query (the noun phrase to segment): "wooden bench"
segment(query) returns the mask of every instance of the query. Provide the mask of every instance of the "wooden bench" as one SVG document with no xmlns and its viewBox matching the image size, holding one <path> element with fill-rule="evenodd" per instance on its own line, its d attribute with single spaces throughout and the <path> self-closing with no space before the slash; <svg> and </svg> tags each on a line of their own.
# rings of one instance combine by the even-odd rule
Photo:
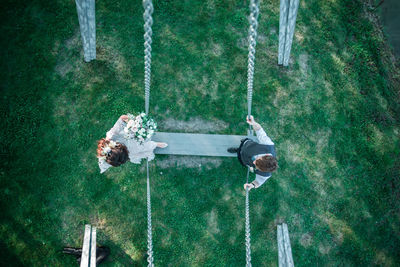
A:
<svg viewBox="0 0 400 267">
<path fill-rule="evenodd" d="M 168 143 L 168 147 L 162 149 L 156 148 L 154 152 L 156 154 L 188 155 L 201 156 L 237 157 L 236 153 L 230 153 L 226 150 L 231 147 L 239 147 L 241 140 L 247 137 L 257 142 L 257 137 L 253 136 L 233 135 L 205 134 L 183 133 L 178 133 L 156 132 L 152 138 L 152 141 Z"/>
<path fill-rule="evenodd" d="M 281 225 L 277 225 L 277 233 L 278 249 L 279 263 L 279 267 L 293 267 L 294 265 L 292 255 L 292 253 L 287 225 L 284 223 Z"/>
<path fill-rule="evenodd" d="M 80 267 L 95 267 L 96 265 L 96 227 L 93 227 L 89 225 L 85 225 L 85 232 L 83 241 L 82 252 L 81 258 Z"/>
</svg>

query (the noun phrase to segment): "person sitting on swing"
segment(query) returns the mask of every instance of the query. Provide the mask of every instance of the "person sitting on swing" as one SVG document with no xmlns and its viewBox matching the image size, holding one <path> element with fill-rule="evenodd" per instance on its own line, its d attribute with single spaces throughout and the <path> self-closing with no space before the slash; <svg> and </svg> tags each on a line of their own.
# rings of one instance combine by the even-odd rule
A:
<svg viewBox="0 0 400 267">
<path fill-rule="evenodd" d="M 278 168 L 274 144 L 271 139 L 267 135 L 261 125 L 254 120 L 253 116 L 251 116 L 246 118 L 247 123 L 253 127 L 253 129 L 256 133 L 259 143 L 255 142 L 248 138 L 241 140 L 241 145 L 237 148 L 229 148 L 228 151 L 230 153 L 237 153 L 238 159 L 241 164 L 249 168 L 251 172 L 255 172 L 256 176 L 255 180 L 250 183 L 245 183 L 243 187 L 249 189 L 256 188 L 260 187 L 267 179 L 271 177 L 271 173 Z"/>
<path fill-rule="evenodd" d="M 128 139 L 124 138 L 124 127 L 129 119 L 127 115 L 122 115 L 111 129 L 107 132 L 106 137 L 98 140 L 97 155 L 100 172 L 101 174 L 111 167 L 117 167 L 123 164 L 129 160 L 133 163 L 137 164 L 141 164 L 141 159 L 146 158 L 150 161 L 154 159 L 155 156 L 153 151 L 156 147 L 163 148 L 167 147 L 167 144 L 153 141 L 147 141 L 140 143 L 132 139 Z"/>
</svg>

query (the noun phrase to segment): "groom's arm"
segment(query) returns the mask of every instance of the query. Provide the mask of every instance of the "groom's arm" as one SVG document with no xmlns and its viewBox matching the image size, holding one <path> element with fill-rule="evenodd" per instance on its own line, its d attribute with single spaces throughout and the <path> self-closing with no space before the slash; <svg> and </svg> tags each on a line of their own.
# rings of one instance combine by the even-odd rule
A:
<svg viewBox="0 0 400 267">
<path fill-rule="evenodd" d="M 256 129 L 256 134 L 260 144 L 269 145 L 274 145 L 274 144 L 271 139 L 266 133 L 262 127 L 260 125 L 260 127 L 257 131 Z"/>
<path fill-rule="evenodd" d="M 250 118 L 248 117 L 246 118 L 246 122 L 253 127 L 254 132 L 255 131 L 260 144 L 269 145 L 274 145 L 274 144 L 270 138 L 269 138 L 260 124 L 255 121 L 253 116 L 250 116 Z"/>
<path fill-rule="evenodd" d="M 263 184 L 271 177 L 271 175 L 267 176 L 263 176 L 256 174 L 256 179 L 250 183 L 248 184 L 244 184 L 244 188 L 248 187 L 249 189 L 261 187 L 260 186 Z"/>
<path fill-rule="evenodd" d="M 267 181 L 271 176 L 272 175 L 267 176 L 263 176 L 256 174 L 256 177 L 254 181 L 252 182 L 255 186 L 255 188 L 258 188 L 259 187 Z"/>
</svg>

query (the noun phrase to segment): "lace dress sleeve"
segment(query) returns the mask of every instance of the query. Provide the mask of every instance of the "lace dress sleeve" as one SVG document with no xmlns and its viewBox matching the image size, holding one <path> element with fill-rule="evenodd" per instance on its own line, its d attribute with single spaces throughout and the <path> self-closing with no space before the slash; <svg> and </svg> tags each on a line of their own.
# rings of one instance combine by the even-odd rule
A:
<svg viewBox="0 0 400 267">
<path fill-rule="evenodd" d="M 100 173 L 103 173 L 112 166 L 106 162 L 106 161 L 102 159 L 98 159 L 99 169 L 100 167 Z"/>
<path fill-rule="evenodd" d="M 120 139 L 118 138 L 114 138 L 116 137 L 124 133 L 122 133 L 124 126 L 124 121 L 120 118 L 119 118 L 112 128 L 108 131 L 106 135 L 107 139 L 113 140 L 116 139 Z"/>
</svg>

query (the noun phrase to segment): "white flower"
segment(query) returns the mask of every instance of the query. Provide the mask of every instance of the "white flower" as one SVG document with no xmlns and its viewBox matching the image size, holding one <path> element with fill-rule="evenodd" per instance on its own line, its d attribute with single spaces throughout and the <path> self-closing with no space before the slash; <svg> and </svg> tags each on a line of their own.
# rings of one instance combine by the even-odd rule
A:
<svg viewBox="0 0 400 267">
<path fill-rule="evenodd" d="M 139 134 L 142 135 L 145 133 L 145 129 L 143 128 L 142 127 L 139 131 Z"/>
<path fill-rule="evenodd" d="M 107 155 L 110 151 L 111 153 L 111 148 L 107 146 L 103 148 L 102 151 L 102 155 Z"/>
<path fill-rule="evenodd" d="M 150 129 L 148 133 L 150 134 L 148 135 L 152 135 L 154 132 L 154 130 Z"/>
<path fill-rule="evenodd" d="M 146 116 L 146 114 L 142 112 L 140 115 L 142 117 Z"/>
<path fill-rule="evenodd" d="M 108 146 L 111 148 L 114 148 L 116 146 L 116 142 L 115 142 L 111 140 L 110 141 Z"/>
<path fill-rule="evenodd" d="M 131 127 L 132 132 L 136 133 L 138 130 L 138 128 L 137 127 L 133 127 L 132 129 Z"/>
<path fill-rule="evenodd" d="M 128 134 L 129 130 L 127 127 L 125 129 L 124 127 L 124 132 Z"/>
<path fill-rule="evenodd" d="M 134 124 L 135 122 L 133 120 L 129 120 L 127 124 L 127 128 L 131 128 Z"/>
</svg>

